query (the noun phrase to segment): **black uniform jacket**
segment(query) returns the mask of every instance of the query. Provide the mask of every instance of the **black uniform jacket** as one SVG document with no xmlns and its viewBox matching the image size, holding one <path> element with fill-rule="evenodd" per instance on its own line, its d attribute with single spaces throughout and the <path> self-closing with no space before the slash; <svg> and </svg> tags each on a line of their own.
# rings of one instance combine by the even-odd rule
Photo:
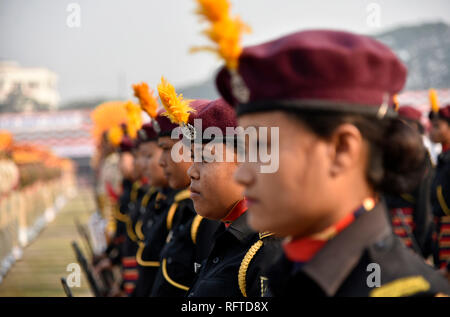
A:
<svg viewBox="0 0 450 317">
<path fill-rule="evenodd" d="M 267 280 L 263 273 L 281 254 L 280 240 L 274 238 L 272 234 L 260 234 L 254 231 L 248 226 L 246 220 L 247 216 L 246 211 L 227 228 L 222 223 L 215 235 L 215 243 L 208 259 L 203 262 L 199 275 L 194 284 L 188 293 L 188 297 L 258 297 L 263 295 L 266 290 Z"/>
<path fill-rule="evenodd" d="M 177 193 L 173 202 L 177 204 L 176 212 L 171 216 L 170 208 L 166 220 L 169 231 L 166 241 L 160 255 L 160 266 L 155 279 L 150 296 L 155 297 L 180 297 L 185 296 L 187 291 L 192 284 L 195 277 L 195 267 L 196 263 L 201 263 L 210 253 L 213 241 L 213 235 L 221 222 L 205 219 L 197 215 L 194 209 L 192 201 L 189 196 L 189 192 Z M 177 199 L 178 194 L 182 196 L 186 193 L 182 200 Z"/>
<path fill-rule="evenodd" d="M 436 168 L 434 177 L 431 188 L 431 201 L 434 215 L 439 217 L 446 216 L 450 216 L 450 150 L 440 154 L 438 158 L 438 163 Z"/>
<path fill-rule="evenodd" d="M 404 245 L 402 241 L 393 234 L 386 211 L 385 205 L 381 202 L 373 209 L 359 216 L 345 229 L 330 241 L 308 262 L 302 266 L 288 260 L 283 256 L 270 270 L 268 275 L 270 292 L 272 296 L 372 296 L 376 297 L 407 296 L 434 296 L 441 293 L 450 295 L 450 286 L 446 279 L 432 267 L 425 263 L 423 259 Z"/>
<path fill-rule="evenodd" d="M 436 228 L 437 234 L 434 243 L 434 259 L 436 267 L 446 267 L 450 272 L 450 247 L 448 243 L 450 240 L 450 150 L 447 150 L 439 155 L 436 169 L 431 188 L 431 201 L 433 213 L 435 217 Z"/>
<path fill-rule="evenodd" d="M 142 240 L 138 242 L 139 247 L 136 256 L 138 267 L 138 280 L 133 296 L 144 297 L 149 296 L 157 273 L 160 265 L 159 257 L 162 249 L 165 243 L 168 232 L 166 221 L 169 209 L 173 202 L 175 196 L 179 191 L 167 188 L 158 191 L 154 199 L 148 205 L 145 213 L 142 217 L 136 224 L 136 230 L 137 236 Z"/>
</svg>

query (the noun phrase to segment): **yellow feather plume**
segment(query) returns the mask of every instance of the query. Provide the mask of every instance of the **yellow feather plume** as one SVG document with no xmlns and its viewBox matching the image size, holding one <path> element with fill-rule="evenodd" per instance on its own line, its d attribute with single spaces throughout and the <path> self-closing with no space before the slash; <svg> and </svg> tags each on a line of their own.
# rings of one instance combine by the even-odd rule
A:
<svg viewBox="0 0 450 317">
<path fill-rule="evenodd" d="M 107 138 L 108 136 L 108 141 L 113 145 L 117 147 L 120 143 L 123 137 L 123 131 L 121 127 L 119 126 L 115 126 L 108 130 Z"/>
<path fill-rule="evenodd" d="M 223 15 L 228 13 L 230 8 L 230 3 L 226 0 L 197 0 L 198 6 L 196 13 L 207 20 L 212 21 L 217 21 L 221 19 Z"/>
<path fill-rule="evenodd" d="M 111 102 L 106 102 L 99 105 L 91 112 L 91 117 L 93 124 L 93 128 L 92 132 L 94 137 L 97 144 L 100 142 L 103 132 L 107 131 L 113 126 L 122 124 L 127 122 L 127 112 L 124 105 L 124 101 L 109 101 Z"/>
<path fill-rule="evenodd" d="M 172 123 L 178 124 L 187 123 L 189 118 L 189 114 L 196 111 L 188 105 L 193 100 L 184 100 L 182 94 L 177 95 L 174 87 L 163 77 L 161 77 L 161 83 L 157 87 L 160 98 L 163 105 L 167 112 L 161 114 L 169 118 Z"/>
<path fill-rule="evenodd" d="M 153 119 L 157 117 L 158 102 L 154 95 L 154 91 L 153 90 L 149 88 L 148 84 L 144 82 L 141 82 L 143 83 L 133 85 L 134 95 L 136 97 L 139 99 L 139 102 L 142 109 L 144 111 Z"/>
<path fill-rule="evenodd" d="M 211 41 L 215 43 L 215 46 L 199 46 L 191 48 L 191 52 L 205 51 L 211 51 L 215 53 L 225 61 L 227 68 L 235 71 L 238 67 L 238 59 L 242 52 L 241 41 L 241 37 L 243 33 L 248 33 L 251 31 L 250 27 L 243 23 L 239 17 L 231 17 L 229 12 L 230 4 L 228 0 L 197 0 L 198 8 L 196 12 L 198 14 L 203 18 L 211 23 L 210 27 L 203 32 Z"/>
<path fill-rule="evenodd" d="M 429 89 L 429 98 L 431 106 L 432 111 L 435 113 L 439 112 L 439 102 L 437 93 L 435 89 Z"/>
</svg>

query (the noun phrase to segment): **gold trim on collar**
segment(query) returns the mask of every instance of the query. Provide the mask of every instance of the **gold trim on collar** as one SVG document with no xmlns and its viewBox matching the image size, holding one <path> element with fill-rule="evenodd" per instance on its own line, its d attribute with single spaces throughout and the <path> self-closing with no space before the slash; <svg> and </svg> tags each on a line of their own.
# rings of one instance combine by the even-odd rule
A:
<svg viewBox="0 0 450 317">
<path fill-rule="evenodd" d="M 259 239 L 263 239 L 270 236 L 273 236 L 274 234 L 273 232 L 265 231 L 267 232 L 263 232 L 259 233 Z"/>
</svg>

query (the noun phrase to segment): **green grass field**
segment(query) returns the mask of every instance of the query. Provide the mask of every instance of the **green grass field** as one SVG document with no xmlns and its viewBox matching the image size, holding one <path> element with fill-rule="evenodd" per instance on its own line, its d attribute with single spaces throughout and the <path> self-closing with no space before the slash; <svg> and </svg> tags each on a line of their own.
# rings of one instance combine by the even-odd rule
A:
<svg viewBox="0 0 450 317">
<path fill-rule="evenodd" d="M 50 296 L 54 297 L 65 296 L 60 281 L 60 277 L 66 277 L 71 273 L 66 270 L 68 264 L 77 262 L 74 253 L 70 244 L 72 240 L 78 241 L 81 247 L 84 247 L 81 239 L 76 230 L 74 219 L 78 218 L 81 223 L 86 223 L 89 217 L 94 212 L 94 203 L 91 190 L 80 190 L 76 197 L 68 201 L 61 211 L 57 215 L 53 222 L 47 225 L 41 232 L 34 241 L 23 250 L 23 257 L 14 264 L 0 285 L 0 297 L 25 297 L 32 296 L 45 297 Z M 92 296 L 85 278 L 82 274 L 80 287 L 73 287 L 72 292 L 74 296 Z"/>
</svg>

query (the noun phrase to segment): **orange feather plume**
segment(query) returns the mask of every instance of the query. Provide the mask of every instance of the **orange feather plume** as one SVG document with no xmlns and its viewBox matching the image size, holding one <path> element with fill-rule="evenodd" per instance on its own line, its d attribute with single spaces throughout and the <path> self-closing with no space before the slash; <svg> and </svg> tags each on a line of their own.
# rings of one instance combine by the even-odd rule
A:
<svg viewBox="0 0 450 317">
<path fill-rule="evenodd" d="M 142 109 L 144 111 L 153 119 L 157 117 L 158 102 L 155 96 L 154 97 L 154 92 L 153 90 L 149 88 L 148 84 L 144 82 L 141 82 L 143 83 L 133 85 L 134 95 L 136 97 L 139 99 L 139 102 Z"/>
<path fill-rule="evenodd" d="M 429 98 L 431 106 L 432 111 L 435 113 L 439 112 L 439 102 L 437 93 L 435 89 L 429 89 Z"/>
<path fill-rule="evenodd" d="M 206 51 L 210 51 L 215 53 L 225 61 L 227 67 L 231 70 L 236 70 L 238 67 L 238 60 L 242 52 L 241 41 L 241 37 L 243 33 L 248 33 L 251 31 L 250 27 L 243 23 L 238 16 L 234 17 L 230 16 L 229 10 L 231 5 L 228 0 L 197 0 L 198 8 L 195 12 L 205 20 L 210 22 L 210 27 L 203 32 L 211 41 L 215 43 L 215 46 L 203 46 L 191 48 L 191 52 Z"/>
<path fill-rule="evenodd" d="M 194 109 L 189 106 L 189 105 L 192 100 L 188 100 L 184 99 L 182 94 L 177 95 L 174 87 L 163 77 L 161 77 L 161 83 L 157 87 L 160 98 L 163 105 L 167 112 L 161 114 L 169 118 L 171 122 L 179 125 L 187 123 L 189 118 L 189 114 L 195 111 Z"/>
</svg>

